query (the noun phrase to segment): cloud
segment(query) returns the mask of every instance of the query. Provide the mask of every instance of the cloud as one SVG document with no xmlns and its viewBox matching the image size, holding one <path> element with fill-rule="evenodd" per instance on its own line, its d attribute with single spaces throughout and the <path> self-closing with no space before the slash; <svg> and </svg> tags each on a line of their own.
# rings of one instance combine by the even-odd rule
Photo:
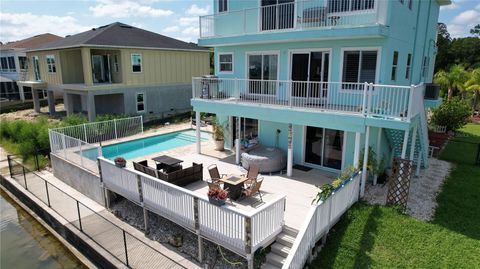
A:
<svg viewBox="0 0 480 269">
<path fill-rule="evenodd" d="M 166 33 L 173 33 L 178 32 L 180 31 L 180 27 L 178 26 L 169 26 L 171 27 L 167 27 L 163 29 L 163 32 Z"/>
<path fill-rule="evenodd" d="M 452 37 L 460 37 L 469 35 L 469 30 L 475 26 L 475 25 L 480 23 L 480 5 L 476 5 L 475 9 L 465 11 L 456 16 L 447 24 L 447 28 L 449 32 Z"/>
<path fill-rule="evenodd" d="M 27 13 L 0 13 L 0 35 L 3 41 L 13 41 L 22 39 L 36 35 L 46 33 L 50 33 L 62 36 L 74 34 L 85 31 L 98 26 L 94 25 L 82 24 L 75 18 L 71 16 L 60 16 L 40 15 L 36 15 L 29 12 Z"/>
<path fill-rule="evenodd" d="M 187 15 L 199 16 L 206 15 L 210 12 L 210 6 L 207 6 L 203 8 L 201 8 L 195 4 L 194 4 L 190 6 L 190 7 L 186 12 Z"/>
<path fill-rule="evenodd" d="M 94 6 L 90 6 L 89 9 L 95 17 L 111 17 L 115 18 L 134 17 L 132 16 L 141 17 L 163 17 L 172 15 L 173 11 L 165 9 L 157 9 L 147 5 L 153 3 L 152 0 L 143 1 L 123 0 L 97 0 L 97 4 Z"/>
<path fill-rule="evenodd" d="M 466 25 L 475 23 L 480 21 L 480 12 L 476 10 L 468 10 L 461 13 L 454 18 L 451 23 L 456 24 L 466 24 Z"/>
<path fill-rule="evenodd" d="M 199 34 L 199 29 L 200 28 L 196 27 L 190 26 L 192 27 L 188 27 L 181 31 L 183 32 L 180 32 L 184 35 L 189 35 L 198 36 Z"/>
<path fill-rule="evenodd" d="M 199 23 L 199 19 L 196 17 L 181 17 L 178 21 L 179 25 L 182 26 L 191 26 Z"/>
</svg>

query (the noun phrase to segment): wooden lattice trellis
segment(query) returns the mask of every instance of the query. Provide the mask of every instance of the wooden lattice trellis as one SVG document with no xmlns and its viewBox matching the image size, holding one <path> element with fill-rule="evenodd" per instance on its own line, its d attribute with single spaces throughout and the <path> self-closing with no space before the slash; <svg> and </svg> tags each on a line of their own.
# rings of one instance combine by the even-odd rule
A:
<svg viewBox="0 0 480 269">
<path fill-rule="evenodd" d="M 411 160 L 396 158 L 395 157 L 392 172 L 392 174 L 389 180 L 389 185 L 386 203 L 388 205 L 397 205 L 401 206 L 405 209 L 407 205 L 409 192 L 410 182 L 411 177 L 413 169 L 412 170 L 413 163 Z"/>
</svg>

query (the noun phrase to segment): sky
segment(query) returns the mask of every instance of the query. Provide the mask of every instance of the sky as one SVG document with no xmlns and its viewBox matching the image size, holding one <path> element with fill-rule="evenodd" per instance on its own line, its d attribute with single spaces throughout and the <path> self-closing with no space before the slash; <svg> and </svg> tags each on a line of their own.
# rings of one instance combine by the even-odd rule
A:
<svg viewBox="0 0 480 269">
<path fill-rule="evenodd" d="M 199 29 L 198 16 L 212 14 L 213 0 L 70 0 L 0 0 L 0 42 L 13 41 L 48 32 L 61 36 L 70 35 L 118 21 L 189 42 L 197 42 Z M 447 24 L 447 28 L 452 37 L 461 37 L 469 35 L 469 30 L 475 25 L 480 23 L 480 0 L 453 0 L 453 4 L 441 8 L 439 21 Z"/>
</svg>

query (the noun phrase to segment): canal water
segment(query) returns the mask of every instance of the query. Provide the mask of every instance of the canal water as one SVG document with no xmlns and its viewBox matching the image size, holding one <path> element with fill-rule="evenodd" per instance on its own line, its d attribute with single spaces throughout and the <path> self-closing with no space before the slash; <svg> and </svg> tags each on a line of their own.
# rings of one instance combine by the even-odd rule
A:
<svg viewBox="0 0 480 269">
<path fill-rule="evenodd" d="M 86 268 L 71 252 L 47 230 L 31 216 L 14 202 L 6 193 L 0 189 L 0 269 L 38 269 L 77 268 Z"/>
</svg>

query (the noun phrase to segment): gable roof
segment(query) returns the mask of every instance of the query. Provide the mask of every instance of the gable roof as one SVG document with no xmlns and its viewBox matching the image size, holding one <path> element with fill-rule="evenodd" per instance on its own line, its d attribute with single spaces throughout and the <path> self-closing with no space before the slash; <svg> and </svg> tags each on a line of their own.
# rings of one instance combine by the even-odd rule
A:
<svg viewBox="0 0 480 269">
<path fill-rule="evenodd" d="M 64 39 L 41 45 L 30 50 L 33 51 L 87 46 L 125 47 L 145 48 L 172 49 L 183 50 L 208 50 L 208 49 L 200 47 L 195 44 L 185 42 L 172 38 L 142 29 L 118 22 L 116 22 L 111 24 L 92 29 L 88 31 L 65 37 Z"/>
<path fill-rule="evenodd" d="M 29 49 L 35 47 L 37 47 L 44 44 L 63 39 L 62 37 L 53 34 L 47 33 L 45 33 L 21 40 L 7 43 L 2 45 L 1 46 L 0 48 L 5 49 L 9 49 L 20 48 Z"/>
</svg>

